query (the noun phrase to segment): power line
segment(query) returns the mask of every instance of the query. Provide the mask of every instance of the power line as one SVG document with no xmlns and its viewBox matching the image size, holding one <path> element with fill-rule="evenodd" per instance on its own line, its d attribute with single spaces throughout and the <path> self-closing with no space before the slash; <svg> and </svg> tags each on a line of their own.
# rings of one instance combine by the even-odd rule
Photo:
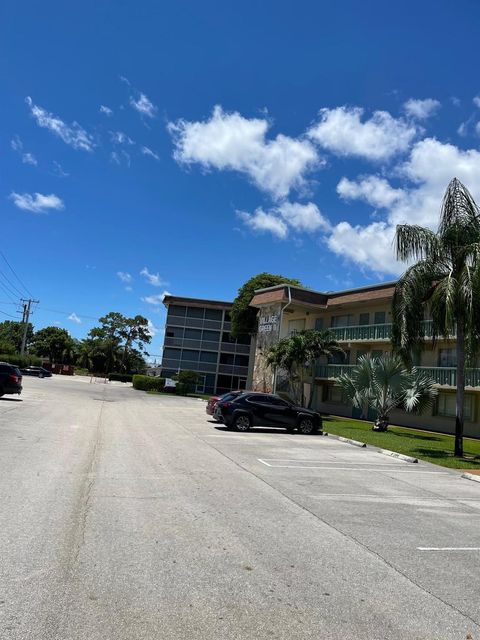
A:
<svg viewBox="0 0 480 640">
<path fill-rule="evenodd" d="M 72 314 L 72 312 L 64 311 L 56 309 L 47 308 L 39 305 L 38 308 L 45 311 L 49 311 L 53 313 L 57 313 L 68 316 Z M 89 319 L 97 321 L 98 321 L 99 317 L 99 316 L 95 317 L 86 315 L 76 314 L 78 318 Z"/>
<path fill-rule="evenodd" d="M 19 283 L 28 294 L 29 296 L 33 298 L 33 296 L 29 290 L 23 282 L 16 273 L 12 266 L 11 266 L 3 252 L 0 249 L 0 254 L 12 273 Z"/>
<path fill-rule="evenodd" d="M 8 317 L 13 318 L 14 320 L 18 321 L 18 318 L 12 315 L 1 310 L 0 309 L 0 314 L 1 314 Z"/>
<path fill-rule="evenodd" d="M 1 269 L 0 271 L 0 275 L 6 283 L 5 286 L 7 286 L 10 291 L 15 297 L 19 296 L 21 297 L 24 295 L 13 282 L 12 283 Z"/>
</svg>

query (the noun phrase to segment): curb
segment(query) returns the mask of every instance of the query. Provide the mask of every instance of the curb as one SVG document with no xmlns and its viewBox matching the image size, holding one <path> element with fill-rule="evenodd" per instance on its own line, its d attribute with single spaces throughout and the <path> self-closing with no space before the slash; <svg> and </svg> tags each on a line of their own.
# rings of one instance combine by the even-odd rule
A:
<svg viewBox="0 0 480 640">
<path fill-rule="evenodd" d="M 408 456 L 395 452 L 387 450 L 379 450 L 378 453 L 402 460 L 409 463 L 418 463 L 418 459 Z"/>
<path fill-rule="evenodd" d="M 476 482 L 480 482 L 480 476 L 468 473 L 463 473 L 461 476 L 462 478 Z"/>
<path fill-rule="evenodd" d="M 324 431 L 324 435 L 328 435 L 330 437 L 338 440 L 345 443 L 362 448 L 366 448 L 368 446 L 364 443 L 351 439 L 340 436 L 330 434 Z"/>
</svg>

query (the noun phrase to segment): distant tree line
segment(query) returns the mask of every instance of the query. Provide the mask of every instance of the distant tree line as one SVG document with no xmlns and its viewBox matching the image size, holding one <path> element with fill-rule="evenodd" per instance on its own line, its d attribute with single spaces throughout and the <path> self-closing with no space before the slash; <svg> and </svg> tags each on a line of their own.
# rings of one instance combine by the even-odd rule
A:
<svg viewBox="0 0 480 640">
<path fill-rule="evenodd" d="M 118 312 L 110 312 L 99 319 L 99 325 L 91 329 L 86 338 L 80 340 L 73 338 L 66 329 L 50 326 L 34 331 L 33 325 L 29 323 L 27 331 L 27 351 L 31 355 L 47 359 L 50 363 L 74 365 L 87 369 L 91 372 L 102 373 L 118 372 L 127 373 L 143 373 L 147 366 L 145 358 L 148 354 L 145 347 L 152 341 L 148 328 L 148 320 L 140 315 L 130 318 Z M 0 324 L 0 359 L 11 360 L 20 352 L 24 326 L 21 322 L 5 321 Z"/>
</svg>

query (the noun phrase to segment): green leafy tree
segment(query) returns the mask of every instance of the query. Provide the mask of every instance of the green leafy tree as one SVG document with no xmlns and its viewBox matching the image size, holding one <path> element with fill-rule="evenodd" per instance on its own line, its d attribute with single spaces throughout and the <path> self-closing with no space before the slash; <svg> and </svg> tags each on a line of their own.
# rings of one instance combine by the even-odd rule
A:
<svg viewBox="0 0 480 640">
<path fill-rule="evenodd" d="M 58 327 L 50 326 L 39 330 L 34 335 L 32 339 L 32 347 L 36 355 L 46 357 L 48 357 L 51 363 L 57 363 L 72 362 L 73 356 L 73 348 L 74 342 L 68 331 Z"/>
<path fill-rule="evenodd" d="M 185 385 L 185 388 L 189 391 L 194 391 L 195 387 L 199 380 L 199 375 L 197 372 L 189 370 L 183 370 L 176 374 L 173 378 L 179 382 L 179 383 Z"/>
<path fill-rule="evenodd" d="M 368 408 L 374 409 L 378 415 L 373 429 L 386 431 L 389 423 L 391 411 L 396 408 L 401 408 L 406 411 L 420 413 L 430 406 L 437 393 L 434 380 L 414 369 L 408 370 L 399 356 L 383 356 L 376 358 L 367 355 L 361 357 L 350 373 L 341 375 L 338 381 L 346 396 L 356 408 L 361 409 L 363 417 L 366 417 Z"/>
<path fill-rule="evenodd" d="M 344 354 L 343 350 L 339 345 L 330 331 L 304 330 L 282 339 L 270 348 L 267 354 L 267 364 L 283 370 L 288 373 L 290 385 L 296 401 L 303 405 L 305 404 L 304 391 L 304 384 L 309 378 L 311 389 L 309 399 L 309 406 L 312 406 L 314 391 L 315 367 L 318 359 L 322 356 L 331 357 L 336 353 Z"/>
<path fill-rule="evenodd" d="M 450 339 L 456 335 L 456 388 L 455 456 L 463 456 L 465 373 L 466 362 L 473 364 L 479 351 L 480 342 L 480 219 L 478 208 L 467 188 L 455 177 L 448 186 L 443 200 L 438 229 L 436 233 L 427 228 L 414 225 L 398 225 L 396 232 L 396 248 L 397 258 L 403 261 L 416 261 L 402 276 L 397 283 L 393 299 L 392 310 L 393 319 L 392 340 L 394 347 L 408 366 L 412 363 L 414 354 L 420 350 L 423 342 L 423 322 L 425 315 L 431 316 L 433 345 L 440 338 Z"/>
<path fill-rule="evenodd" d="M 0 323 L 0 342 L 13 345 L 13 351 L 20 353 L 24 329 L 24 324 L 20 322 L 8 320 Z M 27 332 L 27 338 L 26 343 L 27 349 L 31 345 L 33 336 L 33 325 L 29 322 Z M 10 353 L 11 349 L 7 352 Z"/>
<path fill-rule="evenodd" d="M 231 332 L 232 336 L 238 338 L 242 336 L 255 334 L 257 330 L 257 309 L 253 308 L 249 306 L 256 290 L 282 284 L 288 284 L 298 286 L 302 285 L 297 279 L 290 279 L 280 275 L 275 275 L 267 273 L 260 273 L 247 281 L 238 291 L 237 297 L 235 298 L 231 312 L 231 320 L 232 324 Z"/>
</svg>

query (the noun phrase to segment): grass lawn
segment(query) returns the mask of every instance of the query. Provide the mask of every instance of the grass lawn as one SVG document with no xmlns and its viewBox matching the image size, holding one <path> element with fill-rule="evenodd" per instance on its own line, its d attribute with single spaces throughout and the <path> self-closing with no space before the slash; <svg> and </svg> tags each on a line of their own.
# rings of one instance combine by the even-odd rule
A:
<svg viewBox="0 0 480 640">
<path fill-rule="evenodd" d="M 331 416 L 323 418 L 323 427 L 326 432 L 356 440 L 381 448 L 386 449 L 421 459 L 436 464 L 452 468 L 467 469 L 480 469 L 480 441 L 464 438 L 464 458 L 460 459 L 453 456 L 454 444 L 454 437 L 449 435 L 437 434 L 390 425 L 387 432 L 376 432 L 372 430 L 372 423 L 338 417 Z"/>
</svg>

